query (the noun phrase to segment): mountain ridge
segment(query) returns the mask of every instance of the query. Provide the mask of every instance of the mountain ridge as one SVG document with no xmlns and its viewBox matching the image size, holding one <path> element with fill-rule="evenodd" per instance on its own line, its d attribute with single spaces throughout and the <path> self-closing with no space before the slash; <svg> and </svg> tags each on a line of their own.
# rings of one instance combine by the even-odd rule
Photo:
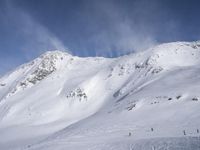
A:
<svg viewBox="0 0 200 150">
<path fill-rule="evenodd" d="M 162 44 L 139 53 L 127 55 L 115 58 L 91 57 L 84 58 L 71 55 L 67 53 L 58 51 L 47 52 L 30 62 L 17 68 L 16 70 L 0 79 L 0 134 L 5 135 L 4 139 L 0 140 L 0 148 L 7 149 L 13 149 L 23 147 L 27 147 L 24 149 L 45 149 L 49 150 L 66 148 L 69 149 L 76 149 L 81 148 L 86 149 L 94 147 L 97 149 L 112 149 L 112 146 L 119 150 L 124 149 L 128 149 L 128 145 L 133 145 L 137 140 L 146 139 L 146 148 L 138 148 L 135 150 L 145 150 L 149 147 L 148 138 L 150 142 L 154 138 L 158 138 L 154 145 L 159 146 L 159 137 L 164 138 L 174 137 L 174 140 L 183 141 L 189 136 L 198 137 L 197 129 L 200 124 L 198 120 L 200 116 L 198 107 L 200 99 L 199 90 L 200 81 L 198 75 L 200 71 L 200 41 L 195 42 L 178 42 Z M 17 133 L 18 130 L 21 131 L 20 135 L 13 137 L 10 132 Z M 117 148 L 112 144 L 121 141 L 121 145 Z M 198 139 L 188 139 L 192 143 L 199 140 Z M 130 131 L 133 135 L 127 139 L 127 136 Z M 175 141 L 169 139 L 169 145 Z M 196 147 L 191 150 L 196 148 L 200 145 L 196 142 Z M 31 132 L 23 132 L 24 129 Z M 66 144 L 61 142 L 66 140 Z M 91 139 L 96 140 L 93 143 Z M 175 146 L 171 145 L 176 150 Z"/>
</svg>

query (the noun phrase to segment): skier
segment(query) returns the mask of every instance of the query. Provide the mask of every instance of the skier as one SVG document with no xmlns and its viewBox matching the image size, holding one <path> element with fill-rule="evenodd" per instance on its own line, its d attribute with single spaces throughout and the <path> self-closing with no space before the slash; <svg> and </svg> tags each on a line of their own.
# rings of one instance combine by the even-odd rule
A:
<svg viewBox="0 0 200 150">
<path fill-rule="evenodd" d="M 131 132 L 129 132 L 129 138 L 131 136 Z"/>
<path fill-rule="evenodd" d="M 186 135 L 186 131 L 184 130 L 183 129 L 183 134 Z"/>
</svg>

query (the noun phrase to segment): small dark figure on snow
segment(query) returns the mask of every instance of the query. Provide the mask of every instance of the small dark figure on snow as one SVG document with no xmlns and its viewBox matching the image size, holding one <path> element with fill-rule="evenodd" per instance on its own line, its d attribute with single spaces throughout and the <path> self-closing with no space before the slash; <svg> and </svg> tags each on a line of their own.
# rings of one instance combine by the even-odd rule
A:
<svg viewBox="0 0 200 150">
<path fill-rule="evenodd" d="M 128 135 L 131 136 L 131 132 L 130 131 Z"/>
<path fill-rule="evenodd" d="M 186 131 L 184 130 L 183 129 L 183 134 L 186 135 Z"/>
<path fill-rule="evenodd" d="M 154 130 L 152 127 L 151 129 L 152 133 Z"/>
<path fill-rule="evenodd" d="M 197 133 L 199 133 L 199 129 L 197 129 Z"/>
</svg>

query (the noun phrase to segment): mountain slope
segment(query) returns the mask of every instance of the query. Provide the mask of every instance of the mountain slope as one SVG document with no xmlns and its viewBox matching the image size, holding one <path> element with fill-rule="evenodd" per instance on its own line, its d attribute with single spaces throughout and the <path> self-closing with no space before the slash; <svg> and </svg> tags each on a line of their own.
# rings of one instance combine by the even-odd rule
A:
<svg viewBox="0 0 200 150">
<path fill-rule="evenodd" d="M 73 56 L 63 52 L 57 51 L 48 52 L 37 58 L 31 62 L 19 67 L 14 71 L 6 75 L 0 79 L 0 134 L 4 136 L 4 139 L 0 139 L 0 149 L 6 149 L 24 148 L 27 149 L 116 149 L 134 149 L 138 150 L 149 149 L 177 149 L 177 142 L 180 149 L 198 149 L 200 146 L 199 137 L 200 114 L 199 109 L 200 93 L 199 95 L 200 83 L 199 77 L 200 69 L 200 42 L 176 42 L 161 45 L 151 48 L 146 51 L 117 58 L 82 58 Z"/>
</svg>

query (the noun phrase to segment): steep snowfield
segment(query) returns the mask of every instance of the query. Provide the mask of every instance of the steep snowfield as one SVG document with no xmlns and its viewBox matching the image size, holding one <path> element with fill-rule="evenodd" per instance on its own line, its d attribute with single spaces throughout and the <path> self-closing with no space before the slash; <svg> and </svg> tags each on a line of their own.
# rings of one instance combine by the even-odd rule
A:
<svg viewBox="0 0 200 150">
<path fill-rule="evenodd" d="M 7 74 L 0 79 L 0 148 L 5 150 L 9 149 L 54 150 L 61 150 L 65 149 L 70 150 L 84 149 L 97 150 L 108 150 L 112 149 L 119 150 L 148 150 L 200 150 L 200 108 L 200 42 L 176 42 L 157 46 L 136 54 L 132 54 L 116 58 L 106 58 L 92 57 L 84 58 L 76 57 L 64 52 L 58 51 L 54 51 L 48 52 L 30 62 L 19 67 L 12 72 Z"/>
</svg>

